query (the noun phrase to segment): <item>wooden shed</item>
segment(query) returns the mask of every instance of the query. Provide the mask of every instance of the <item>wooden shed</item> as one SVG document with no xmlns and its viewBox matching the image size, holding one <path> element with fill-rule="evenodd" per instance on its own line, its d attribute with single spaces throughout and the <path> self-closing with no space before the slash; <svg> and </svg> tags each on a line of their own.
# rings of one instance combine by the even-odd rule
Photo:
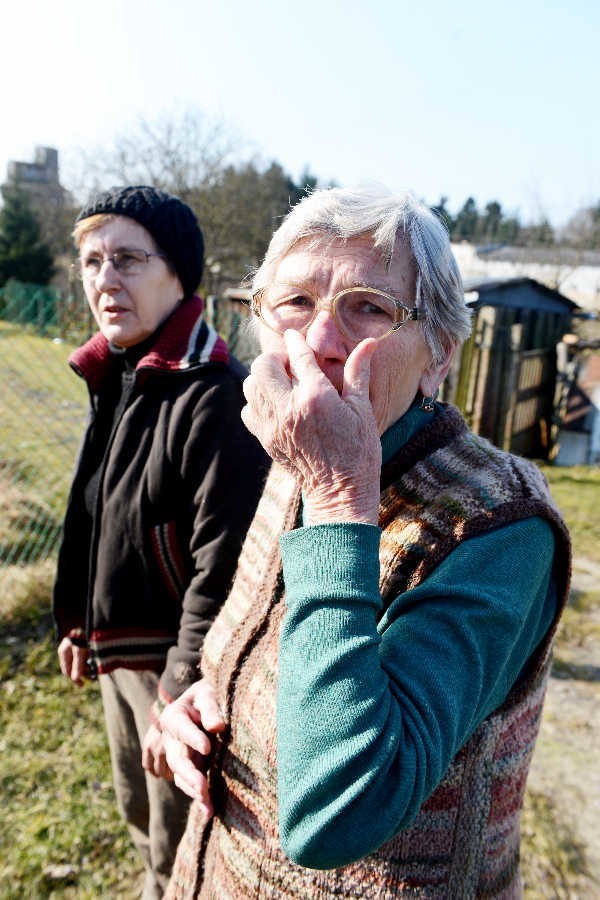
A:
<svg viewBox="0 0 600 900">
<path fill-rule="evenodd" d="M 473 330 L 454 362 L 442 392 L 443 398 L 456 403 L 475 432 L 489 438 L 495 445 L 528 457 L 548 458 L 556 435 L 554 410 L 557 375 L 556 345 L 571 328 L 572 317 L 577 305 L 560 293 L 530 278 L 510 278 L 501 280 L 465 281 L 465 293 L 468 304 L 473 310 Z"/>
</svg>

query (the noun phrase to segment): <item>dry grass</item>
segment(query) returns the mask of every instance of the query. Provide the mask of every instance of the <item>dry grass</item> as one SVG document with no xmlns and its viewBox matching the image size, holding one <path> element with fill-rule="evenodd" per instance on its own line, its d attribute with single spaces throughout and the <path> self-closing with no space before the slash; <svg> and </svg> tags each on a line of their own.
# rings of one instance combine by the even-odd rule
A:
<svg viewBox="0 0 600 900">
<path fill-rule="evenodd" d="M 0 621 L 11 624 L 15 627 L 29 621 L 34 621 L 49 610 L 51 591 L 55 573 L 55 559 L 46 559 L 27 566 L 15 565 L 5 566 L 0 569 Z"/>
</svg>

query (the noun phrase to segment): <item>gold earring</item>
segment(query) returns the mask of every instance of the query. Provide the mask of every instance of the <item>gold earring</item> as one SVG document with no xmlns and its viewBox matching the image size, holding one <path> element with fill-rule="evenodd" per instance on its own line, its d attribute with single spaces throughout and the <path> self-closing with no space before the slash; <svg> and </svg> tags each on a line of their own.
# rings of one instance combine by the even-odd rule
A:
<svg viewBox="0 0 600 900">
<path fill-rule="evenodd" d="M 430 413 L 434 413 L 434 404 L 438 394 L 437 388 L 431 396 L 423 396 L 421 403 L 421 409 L 425 412 Z"/>
</svg>

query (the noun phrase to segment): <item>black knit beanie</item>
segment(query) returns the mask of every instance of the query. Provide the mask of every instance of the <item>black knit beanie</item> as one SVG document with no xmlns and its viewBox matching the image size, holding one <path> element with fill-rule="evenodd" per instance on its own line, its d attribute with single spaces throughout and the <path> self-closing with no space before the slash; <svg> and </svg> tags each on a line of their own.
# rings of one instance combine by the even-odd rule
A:
<svg viewBox="0 0 600 900">
<path fill-rule="evenodd" d="M 204 245 L 203 236 L 195 215 L 189 206 L 180 199 L 150 186 L 137 186 L 115 187 L 96 195 L 82 210 L 77 217 L 76 223 L 97 214 L 110 214 L 123 215 L 136 221 L 150 233 L 158 246 L 171 263 L 183 287 L 185 300 L 191 297 L 197 288 L 202 276 L 204 256 Z"/>
</svg>

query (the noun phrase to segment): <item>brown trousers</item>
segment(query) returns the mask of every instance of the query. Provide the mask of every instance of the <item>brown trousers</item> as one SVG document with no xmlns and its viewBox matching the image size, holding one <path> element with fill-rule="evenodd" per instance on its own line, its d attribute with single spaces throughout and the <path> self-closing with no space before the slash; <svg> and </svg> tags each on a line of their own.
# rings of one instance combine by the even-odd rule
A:
<svg viewBox="0 0 600 900">
<path fill-rule="evenodd" d="M 190 800 L 171 782 L 154 776 L 143 769 L 141 762 L 143 741 L 150 724 L 150 708 L 157 695 L 158 676 L 154 672 L 119 669 L 99 677 L 110 750 L 115 791 L 119 808 L 127 825 L 133 841 L 143 860 L 146 872 L 142 900 L 160 900 L 168 883 L 178 844 L 185 827 Z"/>
</svg>

